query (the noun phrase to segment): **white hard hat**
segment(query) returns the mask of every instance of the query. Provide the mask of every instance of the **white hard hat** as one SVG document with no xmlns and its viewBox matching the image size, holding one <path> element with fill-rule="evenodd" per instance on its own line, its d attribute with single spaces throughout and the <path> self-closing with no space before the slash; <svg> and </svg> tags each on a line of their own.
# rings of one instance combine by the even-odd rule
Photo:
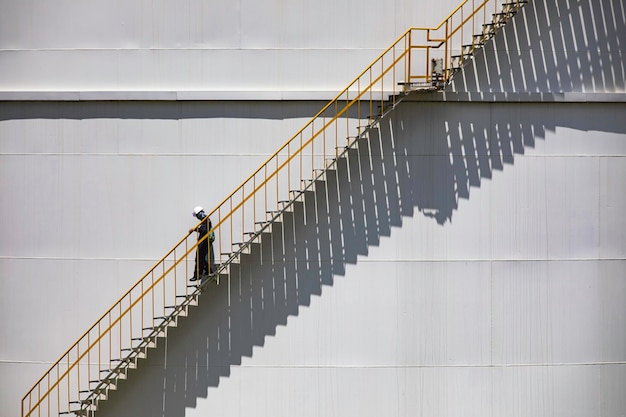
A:
<svg viewBox="0 0 626 417">
<path fill-rule="evenodd" d="M 193 210 L 193 214 L 191 214 L 195 217 L 197 217 L 197 216 L 200 212 L 204 211 L 203 207 L 199 206 L 196 206 Z"/>
</svg>

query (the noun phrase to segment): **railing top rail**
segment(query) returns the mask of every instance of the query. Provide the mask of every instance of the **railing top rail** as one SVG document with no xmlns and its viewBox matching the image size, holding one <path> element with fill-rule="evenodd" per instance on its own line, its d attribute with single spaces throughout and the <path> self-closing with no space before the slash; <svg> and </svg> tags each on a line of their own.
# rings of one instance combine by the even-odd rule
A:
<svg viewBox="0 0 626 417">
<path fill-rule="evenodd" d="M 404 32 L 386 49 L 375 58 L 368 67 L 367 67 L 350 82 L 347 87 L 342 90 L 330 101 L 314 116 L 297 132 L 290 138 L 272 155 L 255 171 L 250 175 L 229 195 L 223 199 L 209 215 L 212 215 L 220 207 L 224 204 L 232 197 L 249 181 L 257 174 L 282 151 L 315 120 L 336 102 L 340 100 L 341 96 L 345 93 L 382 58 L 390 51 L 412 31 L 419 31 L 438 30 L 456 13 L 470 0 L 463 0 L 447 17 L 443 19 L 439 25 L 434 27 L 410 27 Z M 484 0 L 485 3 L 490 0 Z"/>
<path fill-rule="evenodd" d="M 399 43 L 406 38 L 409 33 L 413 31 L 418 31 L 437 30 L 443 26 L 447 20 L 461 8 L 468 0 L 464 0 L 460 5 L 455 8 L 453 12 L 449 15 L 436 27 L 410 27 L 404 32 L 386 49 L 375 58 L 368 67 L 367 67 L 360 73 L 342 90 L 330 101 L 314 116 L 297 132 L 290 138 L 272 155 L 255 171 L 239 184 L 231 194 L 224 198 L 209 215 L 210 216 L 213 214 L 231 198 L 247 183 L 256 175 L 295 139 L 299 135 L 317 119 L 322 114 L 335 103 L 339 101 L 344 94 L 348 92 L 351 87 L 364 75 L 373 67 L 390 51 Z"/>
<path fill-rule="evenodd" d="M 371 64 L 350 82 L 347 87 L 342 90 L 330 101 L 314 116 L 299 130 L 282 145 L 278 149 L 275 153 L 268 157 L 266 161 L 261 164 L 259 168 L 246 178 L 233 192 L 223 199 L 209 215 L 209 217 L 213 214 L 240 190 L 247 183 L 254 177 L 277 156 L 295 139 L 302 133 L 317 119 L 334 104 L 338 102 L 345 93 L 364 75 L 386 54 L 390 51 L 411 32 L 415 28 L 409 28 L 393 42 L 391 46 L 384 50 L 378 57 L 373 60 Z"/>
<path fill-rule="evenodd" d="M 61 355 L 59 360 L 50 366 L 50 367 L 43 375 L 24 396 L 22 399 L 23 402 L 28 396 L 45 378 L 61 361 L 65 357 L 90 333 L 95 329 L 97 325 L 105 319 L 109 313 L 119 305 L 124 299 L 128 297 L 130 293 L 138 287 L 142 282 L 146 278 L 154 271 L 156 270 L 158 266 L 163 264 L 168 257 L 184 242 L 191 233 L 189 233 L 176 244 L 150 269 L 137 281 L 106 311 L 97 319 L 91 327 L 90 327 Z"/>
<path fill-rule="evenodd" d="M 436 30 L 440 29 L 448 20 L 452 18 L 452 16 L 458 12 L 469 0 L 464 0 L 445 18 L 443 19 L 439 25 L 432 29 Z"/>
</svg>

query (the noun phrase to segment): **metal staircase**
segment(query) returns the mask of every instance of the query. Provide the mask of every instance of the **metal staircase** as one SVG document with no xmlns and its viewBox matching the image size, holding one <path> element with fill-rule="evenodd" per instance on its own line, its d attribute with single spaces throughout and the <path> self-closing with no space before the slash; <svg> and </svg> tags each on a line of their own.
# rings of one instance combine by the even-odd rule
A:
<svg viewBox="0 0 626 417">
<path fill-rule="evenodd" d="M 513 0 L 504 4 L 491 0 L 465 0 L 435 28 L 410 28 L 402 35 L 336 97 L 214 209 L 209 215 L 217 238 L 214 244 L 217 272 L 193 285 L 189 284 L 198 243 L 191 232 L 185 236 L 79 338 L 41 378 L 22 399 L 22 417 L 59 415 L 94 416 L 98 406 L 138 364 L 178 322 L 211 286 L 228 279 L 231 266 L 239 260 L 264 233 L 271 232 L 272 225 L 297 204 L 317 181 L 325 181 L 328 171 L 336 168 L 338 163 L 408 95 L 445 88 L 452 76 L 471 60 L 474 53 L 493 37 L 526 2 Z"/>
</svg>

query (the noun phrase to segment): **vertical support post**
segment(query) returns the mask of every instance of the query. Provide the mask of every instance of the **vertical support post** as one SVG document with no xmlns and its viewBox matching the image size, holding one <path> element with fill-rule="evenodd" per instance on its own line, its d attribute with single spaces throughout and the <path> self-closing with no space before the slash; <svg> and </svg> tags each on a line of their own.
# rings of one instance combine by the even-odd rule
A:
<svg viewBox="0 0 626 417">
<path fill-rule="evenodd" d="M 315 151 L 314 153 L 315 146 L 314 148 L 315 139 L 311 140 L 311 178 L 314 179 L 315 177 L 315 170 L 314 157 Z M 315 120 L 314 119 L 311 123 L 312 138 L 313 137 L 315 137 L 315 133 L 314 124 Z"/>
<path fill-rule="evenodd" d="M 406 66 L 405 67 L 406 71 L 405 78 L 404 90 L 406 90 L 408 84 L 411 80 L 412 73 L 411 72 L 412 45 L 412 37 L 413 29 L 410 29 L 407 36 L 404 40 L 405 50 L 407 58 Z M 406 45 L 408 40 L 408 46 Z"/>
</svg>

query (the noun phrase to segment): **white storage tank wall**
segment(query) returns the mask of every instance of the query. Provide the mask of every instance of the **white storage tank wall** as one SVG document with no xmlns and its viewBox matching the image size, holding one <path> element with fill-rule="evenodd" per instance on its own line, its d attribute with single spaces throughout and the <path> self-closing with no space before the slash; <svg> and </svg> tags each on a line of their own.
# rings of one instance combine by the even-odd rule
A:
<svg viewBox="0 0 626 417">
<path fill-rule="evenodd" d="M 194 206 L 202 205 L 211 210 L 316 113 L 325 102 L 272 102 L 256 103 L 238 102 L 39 102 L 2 102 L 0 173 L 2 178 L 1 259 L 3 291 L 1 296 L 2 330 L 0 341 L 2 376 L 1 404 L 10 404 L 8 416 L 18 416 L 20 399 L 54 361 L 196 223 L 190 214 Z"/>
<path fill-rule="evenodd" d="M 428 414 L 479 415 L 486 410 L 510 411 L 514 406 L 520 415 L 589 415 L 604 410 L 623 410 L 625 334 L 626 261 L 623 185 L 626 176 L 623 104 L 494 104 L 448 103 L 405 103 L 393 120 L 392 129 L 383 124 L 384 137 L 406 146 L 397 156 L 399 166 L 408 154 L 413 182 L 402 196 L 409 209 L 395 228 L 339 276 L 270 336 L 241 360 L 217 386 L 198 384 L 181 399 L 179 390 L 165 393 L 169 407 L 187 407 L 186 416 L 203 415 L 207 412 L 310 415 L 357 412 L 364 415 L 390 409 L 394 415 L 413 415 L 417 408 Z M 235 114 L 253 116 L 270 112 L 266 107 L 252 109 L 243 104 L 178 103 L 182 114 L 194 114 L 186 106 L 198 109 L 230 108 L 230 117 L 169 120 L 101 118 L 85 118 L 85 114 L 106 114 L 101 103 L 43 105 L 53 113 L 64 107 L 76 119 L 3 120 L 3 138 L 35 130 L 3 149 L 2 162 L 3 192 L 13 203 L 3 207 L 3 242 L 3 374 L 13 380 L 2 393 L 17 398 L 50 363 L 163 253 L 192 222 L 188 207 L 198 203 L 215 205 L 198 186 L 202 177 L 217 176 L 212 183 L 223 196 L 232 189 L 242 161 L 253 167 L 278 145 L 257 138 L 280 136 L 289 128 L 301 125 L 315 105 L 301 102 L 302 114 L 293 110 L 290 103 L 267 105 L 290 118 L 258 121 L 253 136 Z M 164 346 L 151 357 L 174 380 L 195 371 L 174 360 L 179 358 Z M 131 410 L 138 395 L 160 405 L 150 387 L 138 384 L 116 394 L 110 403 Z M 222 136 L 205 134 L 216 129 L 251 151 L 210 152 L 211 147 L 224 146 Z M 484 137 L 499 138 L 497 158 L 488 158 L 477 149 L 486 148 Z M 57 132 L 83 132 L 80 141 L 60 141 Z M 69 148 L 80 143 L 81 152 L 60 152 L 59 144 Z M 88 145 L 90 138 L 101 135 L 110 139 Z M 127 129 L 140 132 L 122 144 Z M 444 225 L 431 215 L 442 210 Z M 177 138 L 174 146 L 158 132 Z M 600 395 L 606 399 L 604 408 L 595 405 Z M 389 212 L 393 222 L 400 218 L 398 210 Z"/>
<path fill-rule="evenodd" d="M 395 153 L 363 162 L 375 171 L 362 199 L 353 195 L 352 203 L 360 207 L 373 192 L 376 205 L 363 207 L 370 223 L 344 235 L 343 255 L 332 260 L 342 272 L 317 291 L 300 282 L 297 307 L 283 312 L 278 293 L 263 294 L 258 287 L 282 285 L 275 275 L 254 274 L 255 283 L 246 273 L 233 278 L 228 286 L 214 287 L 202 300 L 194 316 L 180 324 L 121 389 L 102 405 L 101 414 L 106 417 L 129 413 L 136 415 L 300 415 L 434 415 L 457 416 L 495 414 L 562 416 L 618 415 L 626 406 L 622 393 L 626 387 L 626 247 L 623 184 L 626 177 L 626 126 L 620 119 L 625 105 L 608 103 L 406 103 L 371 138 L 372 145 L 382 141 L 383 154 L 393 145 Z M 247 292 L 256 288 L 258 299 L 246 310 Z M 376 167 L 384 159 L 384 175 Z M 353 240 L 365 236 L 370 245 Z M 319 271 L 313 270 L 309 277 L 316 281 Z M 320 225 L 334 221 L 318 218 Z"/>
<path fill-rule="evenodd" d="M 155 2 L 94 1 L 86 3 L 0 0 L 0 98 L 35 100 L 0 104 L 0 141 L 2 184 L 2 235 L 0 259 L 3 280 L 0 373 L 3 380 L 0 401 L 9 416 L 19 415 L 19 399 L 59 355 L 172 245 L 193 222 L 188 210 L 197 204 L 213 207 L 326 103 L 315 101 L 173 103 L 119 102 L 58 103 L 53 100 L 135 100 L 143 98 L 166 100 L 199 92 L 201 98 L 242 100 L 329 99 L 410 26 L 439 23 L 456 2 L 441 2 L 424 14 L 424 4 L 409 1 L 288 3 L 264 1 L 219 2 L 215 1 Z M 210 177 L 210 190 L 201 184 Z"/>
<path fill-rule="evenodd" d="M 457 0 L 446 0 L 432 4 L 426 1 L 391 0 L 387 1 L 335 1 L 299 2 L 243 0 L 230 2 L 193 0 L 179 2 L 159 1 L 153 2 L 95 1 L 79 4 L 69 1 L 48 1 L 16 2 L 2 0 L 0 8 L 0 91 L 179 91 L 226 92 L 227 96 L 250 92 L 276 94 L 301 93 L 318 95 L 323 91 L 329 99 L 340 90 L 409 27 L 437 25 L 458 4 Z"/>
<path fill-rule="evenodd" d="M 421 195 L 402 223 L 334 281 L 251 352 L 218 381 L 200 384 L 181 398 L 180 384 L 165 393 L 141 384 L 129 386 L 110 402 L 109 415 L 119 415 L 146 404 L 184 409 L 187 416 L 221 412 L 225 415 L 318 415 L 322 414 L 459 415 L 509 414 L 528 415 L 617 415 L 624 410 L 625 315 L 624 214 L 624 104 L 491 105 L 411 103 L 393 118 L 397 138 L 416 136 L 472 139 L 464 130 L 472 123 L 485 128 L 511 118 L 511 126 L 532 126 L 529 142 L 510 142 L 500 170 L 492 165 L 491 177 L 468 176 L 466 186 L 450 190 L 449 184 L 462 185 L 463 171 L 428 170 L 451 156 L 425 142 L 413 152 L 430 156 L 414 167 L 434 193 Z M 0 402 L 8 417 L 18 416 L 21 396 L 63 351 L 194 224 L 189 209 L 197 204 L 213 207 L 324 104 L 317 101 L 113 102 L 0 102 L 1 250 Z M 58 92 L 122 92 L 117 98 L 133 98 L 132 91 L 223 91 L 226 98 L 318 98 L 344 86 L 409 26 L 432 25 L 448 14 L 456 2 L 322 3 L 318 6 L 248 1 L 236 3 L 96 2 L 88 4 L 0 1 L 0 91 L 34 92 L 35 99 L 68 97 Z M 195 374 L 180 363 L 171 363 L 168 372 Z M 450 218 L 441 226 L 433 216 L 441 206 Z M 621 62 L 614 60 L 613 86 L 619 86 Z M 161 366 L 167 352 L 163 344 L 152 359 Z M 201 186 L 201 178 L 212 178 L 210 191 Z M 464 145 L 455 154 L 468 156 Z M 153 376 L 148 369 L 136 378 Z"/>
<path fill-rule="evenodd" d="M 465 71 L 455 78 L 450 89 L 455 91 L 492 92 L 502 93 L 511 92 L 583 92 L 587 93 L 626 92 L 626 61 L 624 57 L 624 34 L 626 30 L 626 13 L 623 2 L 619 0 L 608 0 L 600 3 L 586 2 L 575 3 L 556 1 L 537 0 L 529 2 L 528 7 L 500 31 L 499 36 L 484 46 L 468 64 Z"/>
</svg>

